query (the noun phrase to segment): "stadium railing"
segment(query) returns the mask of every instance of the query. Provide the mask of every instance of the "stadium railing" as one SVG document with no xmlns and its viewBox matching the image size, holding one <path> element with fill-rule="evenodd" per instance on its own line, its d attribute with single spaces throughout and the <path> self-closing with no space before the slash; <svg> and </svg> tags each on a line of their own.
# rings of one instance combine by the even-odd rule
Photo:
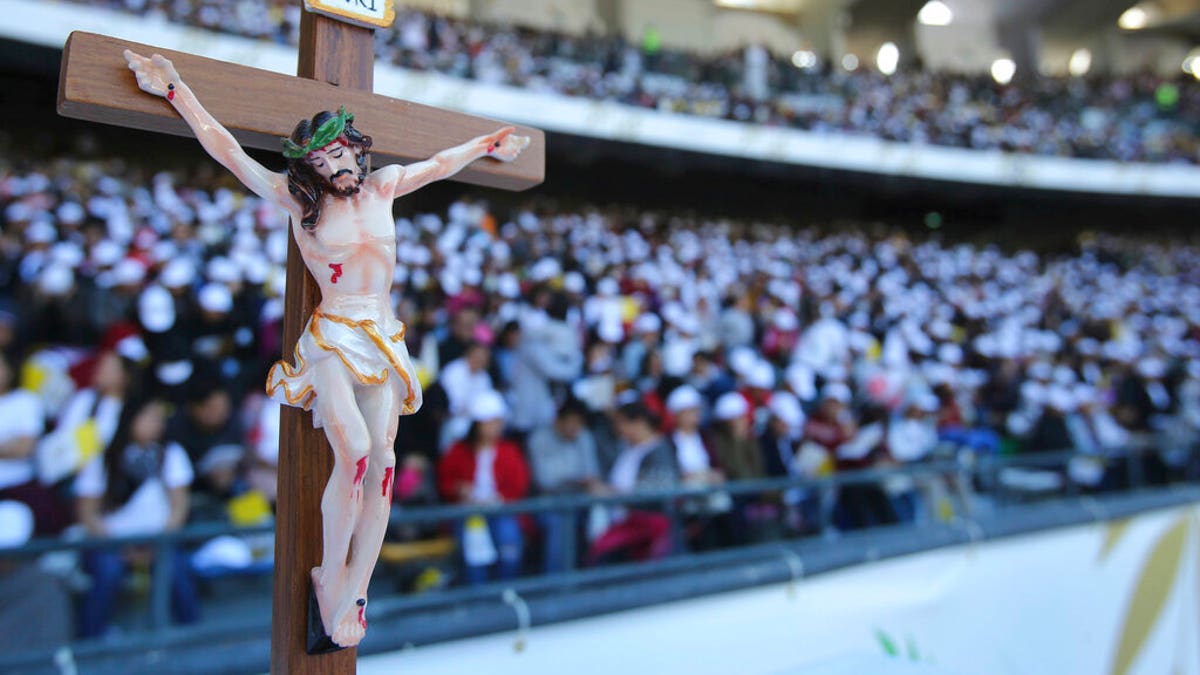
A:
<svg viewBox="0 0 1200 675">
<path fill-rule="evenodd" d="M 371 601 L 372 616 L 388 617 L 502 596 L 507 601 L 522 594 L 544 594 L 668 574 L 676 574 L 757 559 L 764 554 L 784 558 L 796 578 L 806 573 L 797 556 L 778 544 L 802 540 L 835 554 L 844 539 L 848 555 L 834 555 L 840 562 L 826 569 L 878 559 L 882 550 L 863 539 L 894 525 L 847 533 L 834 528 L 833 514 L 838 488 L 851 485 L 876 484 L 904 475 L 918 485 L 939 479 L 959 489 L 957 507 L 949 519 L 932 508 L 919 512 L 920 517 L 901 525 L 931 536 L 911 538 L 901 546 L 907 553 L 985 538 L 980 524 L 1003 515 L 1010 508 L 1036 500 L 1040 507 L 1022 511 L 1020 524 L 1004 524 L 991 530 L 994 537 L 1063 525 L 1079 519 L 1054 514 L 1050 504 L 1075 503 L 1095 522 L 1122 515 L 1101 507 L 1099 500 L 1063 475 L 1070 460 L 1098 456 L 1064 451 L 1028 455 L 981 456 L 968 452 L 924 462 L 886 468 L 840 472 L 814 479 L 777 478 L 613 496 L 544 496 L 495 506 L 457 505 L 393 509 L 390 522 L 393 526 L 456 522 L 473 516 L 563 514 L 579 513 L 597 506 L 652 505 L 670 518 L 675 545 L 672 555 L 656 560 L 577 569 L 414 594 L 376 594 Z M 777 494 L 798 489 L 818 495 L 819 513 L 816 532 L 808 536 L 695 553 L 682 545 L 683 501 L 721 492 L 734 496 Z M 173 626 L 170 620 L 171 565 L 154 565 L 148 598 L 149 627 L 113 638 L 77 641 L 53 652 L 31 651 L 0 654 L 0 670 L 61 662 L 102 654 L 137 653 L 269 630 L 269 611 L 256 616 L 226 616 L 190 626 Z M 142 537 L 35 540 L 17 549 L 0 549 L 0 561 L 33 558 L 56 552 L 141 545 L 156 548 L 159 560 L 170 560 L 170 549 L 226 535 L 266 535 L 273 526 L 238 528 L 223 523 L 194 524 L 178 531 Z M 1137 459 L 1155 450 L 1135 446 L 1102 456 L 1111 461 L 1124 461 L 1128 469 L 1125 493 L 1162 492 L 1168 501 L 1151 499 L 1143 509 L 1200 500 L 1200 492 L 1181 490 L 1178 483 L 1149 491 Z M 1053 472 L 1063 478 L 1056 486 L 1043 490 L 1014 487 L 1000 477 L 1010 469 Z M 576 529 L 566 526 L 559 541 L 545 543 L 568 551 L 567 561 L 575 561 Z M 449 639 L 479 632 L 480 628 L 442 632 L 433 627 L 425 640 Z M 976 496 L 990 501 L 988 513 L 978 513 Z M 963 536 L 944 536 L 949 527 Z"/>
</svg>

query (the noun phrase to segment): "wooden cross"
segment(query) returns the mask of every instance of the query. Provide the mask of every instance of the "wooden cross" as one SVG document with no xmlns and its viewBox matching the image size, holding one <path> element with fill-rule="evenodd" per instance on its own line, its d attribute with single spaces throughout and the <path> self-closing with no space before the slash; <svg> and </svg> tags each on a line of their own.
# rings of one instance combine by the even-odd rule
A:
<svg viewBox="0 0 1200 675">
<path fill-rule="evenodd" d="M 126 48 L 145 55 L 159 53 L 171 60 L 210 113 L 226 127 L 243 146 L 280 151 L 280 138 L 289 135 L 297 120 L 344 105 L 356 115 L 356 126 L 374 138 L 373 157 L 375 165 L 424 159 L 445 148 L 497 129 L 501 123 L 373 94 L 374 31 L 303 10 L 301 22 L 297 78 L 90 33 L 72 33 L 64 49 L 57 108 L 65 116 L 179 135 L 191 135 L 191 131 L 167 101 L 141 93 L 122 55 Z M 307 608 L 311 568 L 319 564 L 322 549 L 320 499 L 332 467 L 332 455 L 323 431 L 312 429 L 311 413 L 285 406 L 282 413 L 278 481 L 271 671 L 277 675 L 355 673 L 356 648 L 316 656 L 306 654 Z M 543 182 L 545 138 L 539 130 L 521 127 L 517 131 L 533 140 L 515 163 L 476 162 L 455 177 L 456 181 L 520 191 Z M 309 315 L 320 300 L 318 287 L 305 268 L 294 239 L 289 234 L 283 356 L 288 359 Z"/>
</svg>

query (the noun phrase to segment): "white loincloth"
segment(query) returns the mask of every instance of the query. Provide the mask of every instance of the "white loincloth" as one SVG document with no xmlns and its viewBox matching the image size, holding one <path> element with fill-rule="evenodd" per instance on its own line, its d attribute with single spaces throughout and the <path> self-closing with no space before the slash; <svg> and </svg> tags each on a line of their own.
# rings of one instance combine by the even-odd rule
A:
<svg viewBox="0 0 1200 675">
<path fill-rule="evenodd" d="M 297 343 L 294 354 L 295 366 L 282 361 L 275 362 L 267 376 L 266 394 L 281 404 L 312 410 L 314 427 L 321 428 L 324 424 L 314 404 L 319 394 L 319 384 L 315 381 L 313 365 L 325 359 L 337 358 L 362 387 L 386 383 L 393 372 L 401 379 L 405 393 L 401 408 L 401 415 L 414 414 L 421 405 L 420 385 L 404 342 L 405 326 L 393 317 L 386 318 L 383 330 L 373 319 L 355 320 L 318 311 L 314 311 Z"/>
</svg>

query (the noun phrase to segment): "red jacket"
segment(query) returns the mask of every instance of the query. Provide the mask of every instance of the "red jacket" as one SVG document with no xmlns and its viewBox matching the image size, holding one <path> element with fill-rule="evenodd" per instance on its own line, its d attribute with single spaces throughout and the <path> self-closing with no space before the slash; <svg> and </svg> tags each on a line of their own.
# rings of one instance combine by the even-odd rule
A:
<svg viewBox="0 0 1200 675">
<path fill-rule="evenodd" d="M 493 473 L 498 493 L 505 502 L 518 500 L 527 496 L 530 480 L 528 467 L 517 445 L 509 440 L 499 440 L 496 445 L 496 453 L 493 465 Z M 460 441 L 452 446 L 439 462 L 437 468 L 437 481 L 438 491 L 446 503 L 457 503 L 461 501 L 461 485 L 472 485 L 475 479 L 476 461 L 475 451 L 464 441 Z"/>
</svg>

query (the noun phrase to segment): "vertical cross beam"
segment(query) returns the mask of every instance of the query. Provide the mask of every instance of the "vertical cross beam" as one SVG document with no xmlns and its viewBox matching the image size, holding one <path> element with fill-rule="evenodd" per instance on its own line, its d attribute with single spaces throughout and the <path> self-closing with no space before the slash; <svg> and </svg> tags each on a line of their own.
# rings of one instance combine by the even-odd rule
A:
<svg viewBox="0 0 1200 675">
<path fill-rule="evenodd" d="M 321 498 L 333 466 L 332 452 L 324 433 L 312 426 L 311 413 L 285 405 L 281 412 L 275 548 L 275 568 L 272 625 L 271 671 L 272 675 L 353 675 L 356 671 L 356 649 L 345 649 L 330 654 L 308 655 L 306 651 L 310 569 L 320 564 L 323 544 Z M 355 90 L 371 90 L 373 85 L 373 31 L 333 20 L 304 10 L 301 17 L 298 75 Z M 319 288 L 307 271 L 293 236 L 289 234 L 285 304 L 283 359 L 289 359 L 308 318 L 321 299 Z M 295 110 L 296 120 L 313 115 L 317 110 Z"/>
</svg>

